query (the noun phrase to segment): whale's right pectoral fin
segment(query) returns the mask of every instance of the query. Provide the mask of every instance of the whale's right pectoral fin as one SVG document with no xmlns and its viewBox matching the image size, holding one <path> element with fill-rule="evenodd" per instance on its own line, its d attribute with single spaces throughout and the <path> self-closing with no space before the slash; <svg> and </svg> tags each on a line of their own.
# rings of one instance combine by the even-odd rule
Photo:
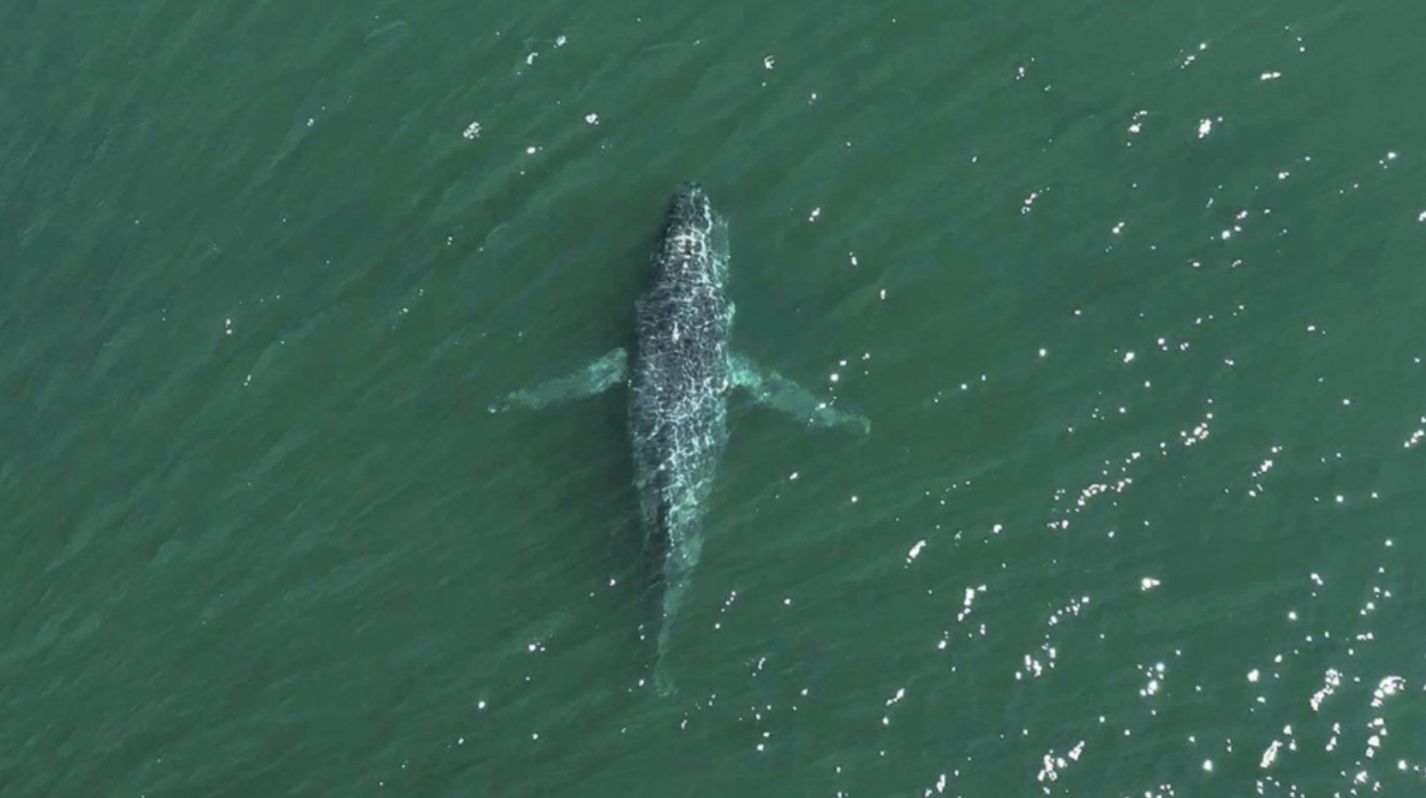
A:
<svg viewBox="0 0 1426 798">
<path fill-rule="evenodd" d="M 627 353 L 624 348 L 616 348 L 573 373 L 553 379 L 529 389 L 515 391 L 490 405 L 488 411 L 494 413 L 518 407 L 539 408 L 553 403 L 597 395 L 615 386 L 626 382 L 628 374 Z"/>
<path fill-rule="evenodd" d="M 731 372 L 734 385 L 744 389 L 759 403 L 787 413 L 812 425 L 824 427 L 843 426 L 850 427 L 865 435 L 870 434 L 870 422 L 866 417 L 834 408 L 829 402 L 816 396 L 804 387 L 775 371 L 764 369 L 744 356 L 734 355 L 730 358 Z"/>
</svg>

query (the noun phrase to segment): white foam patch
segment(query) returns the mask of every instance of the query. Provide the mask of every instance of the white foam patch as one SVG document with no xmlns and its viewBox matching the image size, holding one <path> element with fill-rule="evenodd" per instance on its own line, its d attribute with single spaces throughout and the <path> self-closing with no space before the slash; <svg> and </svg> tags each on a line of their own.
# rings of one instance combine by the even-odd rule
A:
<svg viewBox="0 0 1426 798">
<path fill-rule="evenodd" d="M 1260 761 L 1260 768 L 1267 769 L 1271 767 L 1276 763 L 1282 744 L 1281 740 L 1273 740 L 1269 746 L 1264 752 Z"/>
<path fill-rule="evenodd" d="M 1050 749 L 1042 758 L 1041 767 L 1036 776 L 1037 781 L 1043 784 L 1052 783 L 1058 780 L 1061 771 L 1067 768 L 1070 763 L 1078 761 L 1084 750 L 1085 741 L 1081 740 L 1063 756 L 1056 755 L 1054 749 Z"/>
<path fill-rule="evenodd" d="M 915 561 L 927 544 L 926 540 L 922 539 L 913 545 L 907 555 L 907 563 L 908 565 Z"/>
</svg>

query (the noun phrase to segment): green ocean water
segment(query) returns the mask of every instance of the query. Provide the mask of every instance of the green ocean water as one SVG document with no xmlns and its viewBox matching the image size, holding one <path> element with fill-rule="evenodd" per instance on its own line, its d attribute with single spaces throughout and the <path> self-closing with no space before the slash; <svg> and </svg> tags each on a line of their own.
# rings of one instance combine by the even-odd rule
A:
<svg viewBox="0 0 1426 798">
<path fill-rule="evenodd" d="M 1227 3 L 529 3 L 43 3 L 15 0 L 0 7 L 0 593 L 0 796 L 1268 796 L 1426 795 L 1426 494 L 1426 133 L 1419 2 Z M 704 553 L 665 662 L 680 690 L 663 698 L 650 685 L 638 523 L 621 393 L 541 412 L 487 415 L 491 398 L 567 371 L 632 337 L 632 310 L 669 195 L 683 179 L 702 181 L 731 226 L 734 346 L 874 421 L 870 439 L 811 429 L 736 397 Z"/>
</svg>

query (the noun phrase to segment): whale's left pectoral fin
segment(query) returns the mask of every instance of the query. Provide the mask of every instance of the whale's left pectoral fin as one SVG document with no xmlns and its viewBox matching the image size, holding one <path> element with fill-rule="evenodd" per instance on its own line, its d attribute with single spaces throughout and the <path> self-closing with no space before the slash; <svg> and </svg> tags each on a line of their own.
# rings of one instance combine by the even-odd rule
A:
<svg viewBox="0 0 1426 798">
<path fill-rule="evenodd" d="M 853 428 L 863 435 L 870 434 L 870 421 L 864 416 L 835 408 L 826 400 L 818 397 L 802 386 L 774 371 L 762 368 L 748 358 L 734 354 L 730 359 L 734 385 L 747 390 L 751 397 L 759 403 L 787 413 L 814 426 L 823 427 L 843 426 Z"/>
<path fill-rule="evenodd" d="M 593 396 L 627 381 L 627 351 L 622 348 L 616 348 L 571 374 L 553 379 L 529 389 L 516 390 L 488 406 L 489 412 L 494 413 L 518 407 L 539 408 L 557 402 Z"/>
</svg>

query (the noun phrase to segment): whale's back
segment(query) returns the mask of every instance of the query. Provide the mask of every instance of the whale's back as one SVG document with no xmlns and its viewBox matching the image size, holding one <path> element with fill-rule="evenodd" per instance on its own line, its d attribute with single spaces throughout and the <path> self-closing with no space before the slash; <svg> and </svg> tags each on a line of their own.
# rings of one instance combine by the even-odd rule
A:
<svg viewBox="0 0 1426 798">
<path fill-rule="evenodd" d="M 728 343 L 733 311 L 723 292 L 727 253 L 720 221 L 713 216 L 700 189 L 686 186 L 675 199 L 651 265 L 651 286 L 636 304 L 637 341 L 630 376 L 629 423 L 634 464 L 647 550 L 655 553 L 663 595 L 659 642 L 660 655 L 666 645 L 669 623 L 682 599 L 701 554 L 704 518 L 716 470 L 727 441 L 726 395 L 730 385 Z"/>
</svg>

